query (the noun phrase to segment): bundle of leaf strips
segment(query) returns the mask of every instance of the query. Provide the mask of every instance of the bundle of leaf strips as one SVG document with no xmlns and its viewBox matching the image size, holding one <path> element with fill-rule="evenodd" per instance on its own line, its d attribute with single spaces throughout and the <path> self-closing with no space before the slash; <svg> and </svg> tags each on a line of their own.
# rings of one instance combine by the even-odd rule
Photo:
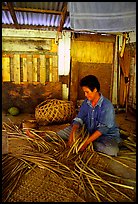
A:
<svg viewBox="0 0 138 204">
<path fill-rule="evenodd" d="M 35 135 L 34 139 L 29 137 L 16 126 L 12 122 L 12 127 L 5 123 L 3 123 L 3 131 L 6 131 L 9 138 L 9 140 L 17 140 L 17 145 L 20 140 L 26 140 L 28 145 L 29 149 L 24 152 L 14 153 L 10 153 L 6 155 L 3 155 L 2 162 L 2 198 L 3 202 L 10 200 L 10 198 L 18 188 L 22 179 L 23 175 L 29 174 L 37 168 L 41 168 L 49 171 L 54 174 L 59 178 L 64 181 L 65 188 L 71 189 L 83 200 L 87 202 L 117 202 L 121 201 L 123 202 L 127 201 L 131 202 L 135 201 L 135 191 L 136 179 L 124 178 L 115 174 L 110 171 L 111 163 L 114 162 L 116 166 L 118 164 L 125 168 L 129 169 L 131 171 L 135 172 L 135 168 L 130 166 L 125 163 L 131 157 L 129 153 L 122 157 L 122 155 L 120 156 L 122 160 L 118 160 L 110 156 L 100 153 L 94 151 L 93 148 L 92 143 L 88 146 L 84 152 L 80 152 L 79 150 L 84 143 L 84 140 L 90 135 L 86 135 L 84 126 L 79 134 L 75 135 L 76 141 L 71 148 L 67 148 L 65 141 L 53 131 L 45 131 L 46 137 L 40 137 L 40 131 L 31 128 L 30 132 Z M 136 152 L 131 150 L 132 160 L 133 164 L 136 162 L 134 158 Z M 50 143 L 47 139 L 46 138 L 50 139 Z"/>
</svg>

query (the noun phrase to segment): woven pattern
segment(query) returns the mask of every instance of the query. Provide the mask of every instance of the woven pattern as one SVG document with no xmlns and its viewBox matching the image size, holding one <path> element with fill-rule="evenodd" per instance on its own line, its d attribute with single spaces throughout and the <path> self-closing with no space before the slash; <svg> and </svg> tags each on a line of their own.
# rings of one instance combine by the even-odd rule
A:
<svg viewBox="0 0 138 204">
<path fill-rule="evenodd" d="M 65 186 L 64 184 L 64 180 L 52 172 L 46 169 L 42 169 L 36 166 L 35 170 L 26 175 L 24 175 L 18 184 L 18 186 L 14 191 L 9 198 L 7 202 L 73 202 L 71 201 L 78 202 L 85 202 L 82 198 L 77 195 L 74 190 Z"/>
<path fill-rule="evenodd" d="M 35 116 L 37 123 L 41 125 L 45 125 L 53 123 L 59 123 L 70 122 L 73 118 L 75 115 L 75 108 L 72 101 L 67 101 L 55 99 L 49 99 L 44 101 L 37 106 L 35 110 Z"/>
</svg>

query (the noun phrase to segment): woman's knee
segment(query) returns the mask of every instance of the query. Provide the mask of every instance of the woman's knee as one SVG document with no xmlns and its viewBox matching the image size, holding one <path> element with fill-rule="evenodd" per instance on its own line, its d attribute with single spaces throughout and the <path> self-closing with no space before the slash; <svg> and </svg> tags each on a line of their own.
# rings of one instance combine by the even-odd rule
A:
<svg viewBox="0 0 138 204">
<path fill-rule="evenodd" d="M 112 156 L 117 156 L 118 151 L 119 153 L 119 148 L 117 143 L 112 145 L 110 142 L 108 145 L 106 145 L 104 144 L 99 142 L 95 142 L 94 145 L 95 152 L 96 151 L 98 151 L 106 154 Z"/>
</svg>

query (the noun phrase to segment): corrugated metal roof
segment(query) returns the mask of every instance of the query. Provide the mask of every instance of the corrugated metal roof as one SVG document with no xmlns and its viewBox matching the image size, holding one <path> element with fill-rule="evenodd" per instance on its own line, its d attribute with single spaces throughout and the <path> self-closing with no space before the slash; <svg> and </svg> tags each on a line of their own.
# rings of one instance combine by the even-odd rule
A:
<svg viewBox="0 0 138 204">
<path fill-rule="evenodd" d="M 12 2 L 12 3 L 18 24 L 20 25 L 38 26 L 44 26 L 51 28 L 55 28 L 56 30 L 59 26 L 61 21 L 61 14 L 64 4 L 64 2 Z M 8 10 L 9 9 L 2 9 L 2 24 L 5 25 L 13 25 L 14 23 L 11 14 Z M 70 20 L 69 16 L 66 16 L 65 21 L 63 27 L 65 29 L 69 29 L 70 27 Z M 2 6 L 7 6 L 7 4 L 6 2 L 2 2 Z M 23 10 L 24 8 L 29 9 L 26 11 Z M 39 8 L 40 9 L 40 13 L 38 10 Z M 37 10 L 36 12 L 34 9 L 37 9 Z M 49 13 L 47 13 L 49 11 L 51 12 Z M 30 11 L 28 11 L 29 10 L 30 8 Z M 52 12 L 53 10 L 53 13 L 51 13 Z"/>
</svg>

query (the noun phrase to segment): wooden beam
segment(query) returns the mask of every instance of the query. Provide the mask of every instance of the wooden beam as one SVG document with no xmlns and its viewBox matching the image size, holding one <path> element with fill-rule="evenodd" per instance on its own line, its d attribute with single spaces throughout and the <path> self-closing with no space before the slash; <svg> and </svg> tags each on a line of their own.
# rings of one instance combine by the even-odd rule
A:
<svg viewBox="0 0 138 204">
<path fill-rule="evenodd" d="M 62 32 L 62 31 L 65 21 L 67 14 L 67 2 L 64 2 L 63 10 L 62 11 L 60 24 L 58 28 L 58 32 Z"/>
<path fill-rule="evenodd" d="M 14 11 L 28 12 L 39 13 L 44 13 L 51 14 L 60 15 L 63 13 L 60 11 L 49 10 L 39 9 L 27 8 L 13 7 Z M 10 9 L 6 6 L 2 6 L 2 10 L 8 10 Z"/>
<path fill-rule="evenodd" d="M 57 29 L 57 27 L 44 26 L 38 25 L 39 26 L 33 25 L 20 25 L 20 29 L 28 29 L 32 30 L 30 29 L 37 30 L 44 30 L 45 29 L 51 31 L 56 31 Z M 2 28 L 11 28 L 11 29 L 15 28 L 15 24 L 2 24 Z M 63 29 L 69 31 L 71 32 L 73 30 L 69 29 L 65 28 L 67 29 Z"/>
<path fill-rule="evenodd" d="M 9 11 L 10 13 L 16 28 L 19 29 L 20 27 L 17 20 L 15 12 L 13 6 L 12 2 L 7 2 L 7 7 L 8 5 Z"/>
</svg>

